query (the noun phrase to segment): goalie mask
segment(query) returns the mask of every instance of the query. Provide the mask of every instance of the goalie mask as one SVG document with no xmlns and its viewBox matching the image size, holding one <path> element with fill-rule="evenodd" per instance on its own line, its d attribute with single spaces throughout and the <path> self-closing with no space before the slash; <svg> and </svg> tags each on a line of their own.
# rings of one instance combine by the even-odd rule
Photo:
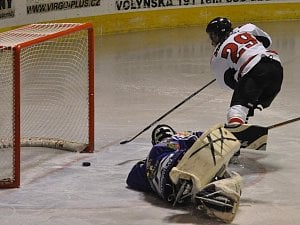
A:
<svg viewBox="0 0 300 225">
<path fill-rule="evenodd" d="M 174 129 L 169 126 L 169 125 L 162 124 L 155 127 L 152 132 L 152 144 L 155 145 L 162 141 L 164 139 L 172 136 L 176 133 Z"/>
<path fill-rule="evenodd" d="M 209 22 L 206 29 L 206 33 L 208 33 L 211 40 L 213 46 L 217 46 L 220 43 L 224 42 L 228 36 L 231 31 L 233 30 L 232 27 L 231 21 L 226 18 L 218 17 Z"/>
</svg>

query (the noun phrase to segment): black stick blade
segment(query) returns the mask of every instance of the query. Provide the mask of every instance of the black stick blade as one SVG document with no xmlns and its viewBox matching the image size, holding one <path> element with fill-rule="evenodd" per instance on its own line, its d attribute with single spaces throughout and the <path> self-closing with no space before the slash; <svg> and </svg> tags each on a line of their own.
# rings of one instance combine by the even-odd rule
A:
<svg viewBox="0 0 300 225">
<path fill-rule="evenodd" d="M 120 143 L 121 145 L 124 144 L 128 143 L 130 141 L 127 140 L 122 141 Z"/>
</svg>

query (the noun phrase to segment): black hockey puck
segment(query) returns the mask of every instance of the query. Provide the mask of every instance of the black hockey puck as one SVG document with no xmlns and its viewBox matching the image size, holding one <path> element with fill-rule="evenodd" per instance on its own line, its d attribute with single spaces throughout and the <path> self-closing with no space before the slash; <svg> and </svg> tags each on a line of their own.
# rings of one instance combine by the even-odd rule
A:
<svg viewBox="0 0 300 225">
<path fill-rule="evenodd" d="M 87 167 L 91 165 L 91 163 L 89 162 L 84 162 L 83 161 L 82 166 Z"/>
</svg>

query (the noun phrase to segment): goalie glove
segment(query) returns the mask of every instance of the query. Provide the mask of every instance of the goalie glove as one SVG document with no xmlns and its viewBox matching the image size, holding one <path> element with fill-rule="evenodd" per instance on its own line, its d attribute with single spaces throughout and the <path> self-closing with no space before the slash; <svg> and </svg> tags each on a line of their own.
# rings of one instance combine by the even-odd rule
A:
<svg viewBox="0 0 300 225">
<path fill-rule="evenodd" d="M 225 178 L 211 183 L 205 186 L 201 191 L 197 193 L 193 196 L 193 200 L 197 206 L 198 209 L 205 209 L 209 216 L 216 217 L 227 223 L 231 223 L 235 217 L 237 210 L 238 210 L 241 192 L 242 186 L 242 177 L 238 173 L 234 172 L 230 173 L 226 171 L 225 176 L 229 176 L 229 178 Z"/>
</svg>

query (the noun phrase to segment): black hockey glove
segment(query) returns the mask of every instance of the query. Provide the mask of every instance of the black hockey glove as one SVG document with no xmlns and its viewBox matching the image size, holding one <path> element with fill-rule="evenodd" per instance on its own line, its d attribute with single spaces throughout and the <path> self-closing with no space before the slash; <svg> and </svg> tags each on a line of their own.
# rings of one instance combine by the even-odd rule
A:
<svg viewBox="0 0 300 225">
<path fill-rule="evenodd" d="M 264 47 L 267 48 L 269 47 L 271 43 L 269 39 L 263 36 L 255 36 L 256 39 L 263 44 Z"/>
<path fill-rule="evenodd" d="M 234 75 L 236 72 L 237 71 L 233 68 L 229 68 L 229 69 L 225 71 L 224 76 L 224 80 L 225 84 L 231 88 L 232 89 L 234 89 L 237 83 L 238 82 L 234 79 Z"/>
</svg>

